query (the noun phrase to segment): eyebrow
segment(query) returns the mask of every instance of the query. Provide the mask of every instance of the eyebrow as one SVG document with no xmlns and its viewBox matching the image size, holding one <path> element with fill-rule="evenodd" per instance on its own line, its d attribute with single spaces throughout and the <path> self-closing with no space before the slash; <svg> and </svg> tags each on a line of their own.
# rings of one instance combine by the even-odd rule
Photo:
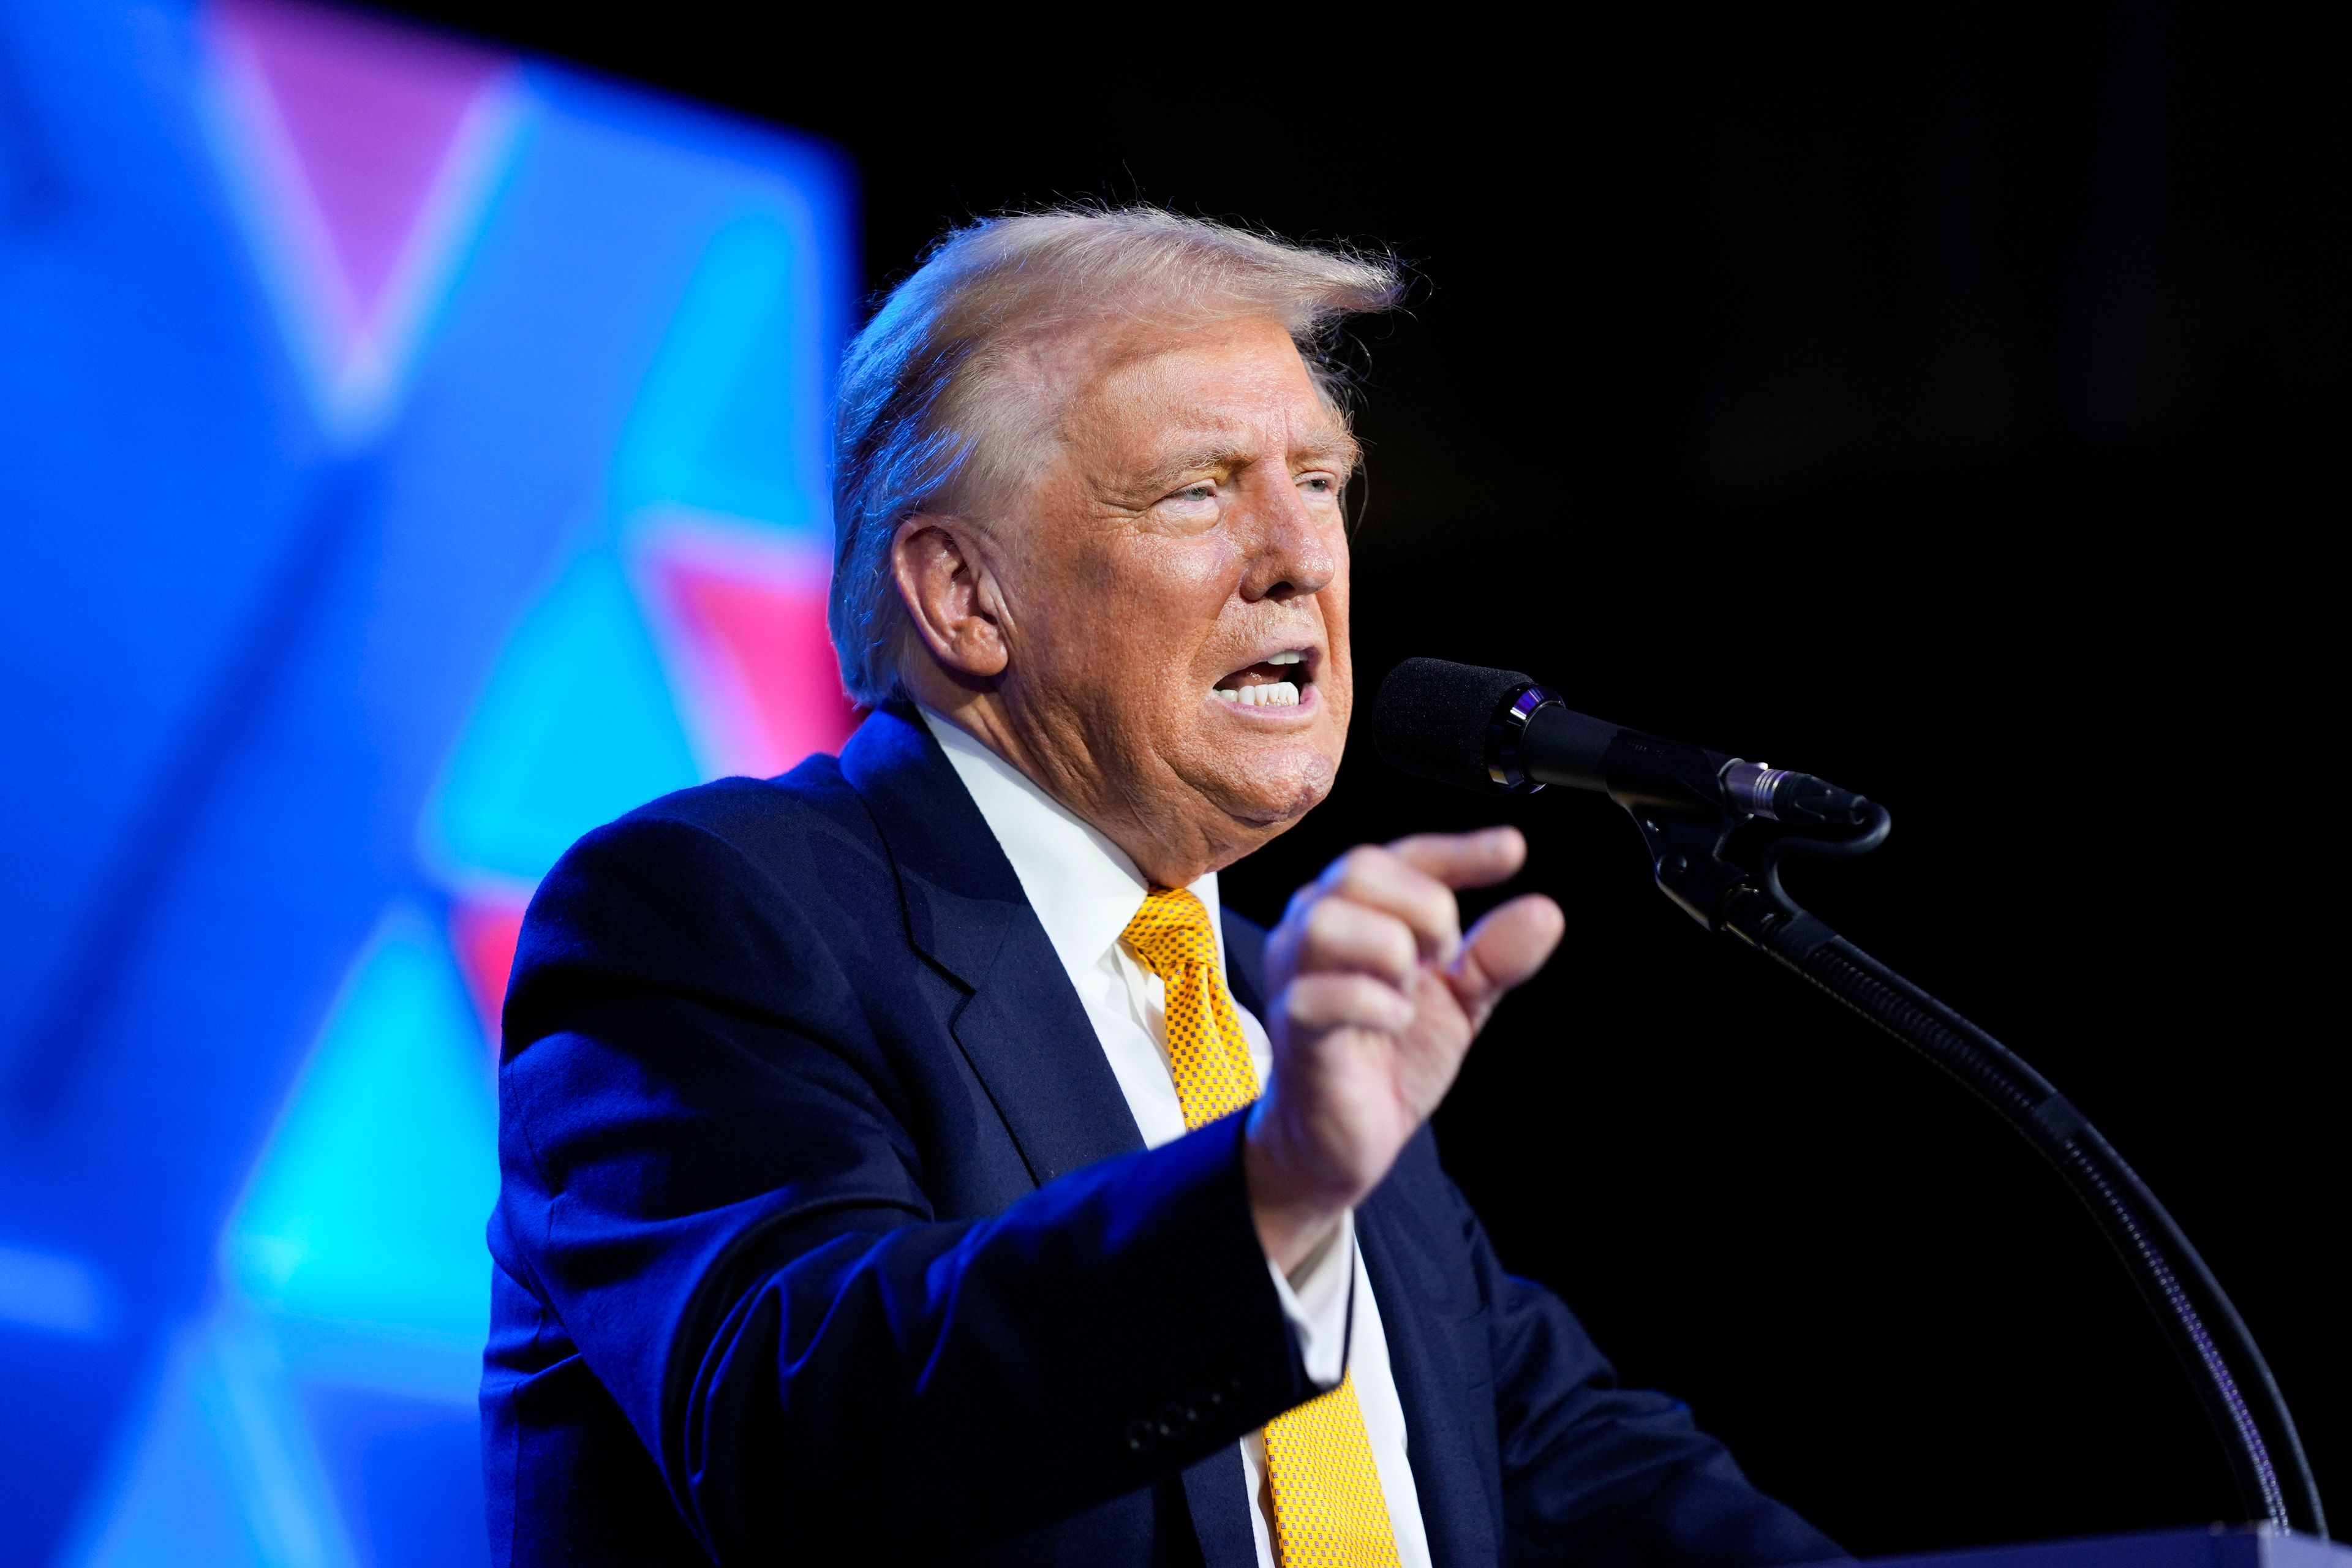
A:
<svg viewBox="0 0 2352 1568">
<path fill-rule="evenodd" d="M 1230 445 L 1209 443 L 1178 452 L 1135 479 L 1139 489 L 1168 483 L 1180 474 L 1199 469 L 1244 466 L 1256 458 Z M 1291 449 L 1286 456 L 1291 462 L 1322 460 L 1351 470 L 1360 457 L 1360 446 L 1351 434 L 1342 430 L 1328 437 L 1312 440 Z"/>
</svg>

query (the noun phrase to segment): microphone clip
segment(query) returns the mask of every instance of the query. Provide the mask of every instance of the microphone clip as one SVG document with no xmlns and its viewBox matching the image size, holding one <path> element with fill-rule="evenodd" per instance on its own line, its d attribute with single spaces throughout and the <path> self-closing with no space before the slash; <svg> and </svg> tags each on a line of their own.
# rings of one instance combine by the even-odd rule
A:
<svg viewBox="0 0 2352 1568">
<path fill-rule="evenodd" d="M 1891 816 L 1884 806 L 1807 775 L 1621 729 L 1602 761 L 1607 792 L 1633 818 L 1651 856 L 1655 881 L 1670 900 L 1706 929 L 1728 931 L 1757 946 L 1802 911 L 1780 883 L 1780 865 L 1790 854 L 1829 858 L 1855 858 L 1881 847 L 1891 830 Z"/>
</svg>

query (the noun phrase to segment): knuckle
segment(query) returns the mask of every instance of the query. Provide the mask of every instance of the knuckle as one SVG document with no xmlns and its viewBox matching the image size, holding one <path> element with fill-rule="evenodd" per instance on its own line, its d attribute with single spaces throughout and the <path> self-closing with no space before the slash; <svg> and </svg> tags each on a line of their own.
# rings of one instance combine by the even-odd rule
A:
<svg viewBox="0 0 2352 1568">
<path fill-rule="evenodd" d="M 1287 989 L 1280 1004 L 1289 1023 L 1312 1030 L 1381 1024 L 1391 1016 L 1391 988 L 1370 977 L 1360 974 L 1331 973 L 1300 977 Z"/>
<path fill-rule="evenodd" d="M 1319 942 L 1328 942 L 1339 936 L 1351 922 L 1352 909 L 1346 901 L 1337 899 L 1322 899 L 1307 913 L 1304 923 L 1307 935 Z"/>
<path fill-rule="evenodd" d="M 1318 1026 L 1328 1012 L 1328 1003 L 1319 976 L 1303 976 L 1285 991 L 1281 1003 L 1283 1012 L 1291 1023 L 1311 1028 Z"/>
<path fill-rule="evenodd" d="M 1397 1010 L 1398 995 L 1394 987 L 1370 975 L 1348 975 L 1342 1004 L 1349 1022 L 1367 1026 L 1384 1027 L 1391 1024 Z"/>
<path fill-rule="evenodd" d="M 1442 881 L 1427 872 L 1412 867 L 1401 865 L 1394 881 L 1395 896 L 1401 904 L 1415 910 L 1429 909 L 1452 899 L 1451 889 Z"/>
<path fill-rule="evenodd" d="M 1306 942 L 1318 961 L 1335 966 L 1365 966 L 1385 973 L 1408 973 L 1417 961 L 1418 946 L 1411 924 L 1394 914 L 1364 905 L 1332 899 L 1309 916 L 1305 928 Z"/>
<path fill-rule="evenodd" d="M 1453 888 L 1438 876 L 1428 871 L 1416 868 L 1411 871 L 1409 886 L 1412 893 L 1415 898 L 1435 903 L 1452 904 L 1455 895 Z"/>
<path fill-rule="evenodd" d="M 1269 951 L 1287 953 L 1295 951 L 1304 940 L 1310 929 L 1319 900 L 1307 889 L 1302 889 L 1291 899 L 1282 918 L 1269 936 Z"/>
</svg>

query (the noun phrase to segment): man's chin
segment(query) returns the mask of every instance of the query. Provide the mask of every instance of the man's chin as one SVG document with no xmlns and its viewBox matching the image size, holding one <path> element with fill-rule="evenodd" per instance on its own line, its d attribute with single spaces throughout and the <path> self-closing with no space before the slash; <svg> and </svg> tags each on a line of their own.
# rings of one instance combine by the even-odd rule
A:
<svg viewBox="0 0 2352 1568">
<path fill-rule="evenodd" d="M 1257 759 L 1259 766 L 1218 771 L 1218 776 L 1200 781 L 1201 793 L 1216 802 L 1232 820 L 1255 835 L 1260 843 L 1288 829 L 1328 797 L 1336 777 L 1337 761 L 1307 747 L 1297 747 L 1280 756 Z"/>
</svg>

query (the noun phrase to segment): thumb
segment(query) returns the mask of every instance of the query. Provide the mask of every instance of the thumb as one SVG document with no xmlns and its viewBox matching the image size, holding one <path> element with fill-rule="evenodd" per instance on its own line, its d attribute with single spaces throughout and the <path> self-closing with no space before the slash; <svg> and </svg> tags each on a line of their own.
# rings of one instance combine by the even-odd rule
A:
<svg viewBox="0 0 2352 1568">
<path fill-rule="evenodd" d="M 1543 894 L 1527 894 L 1494 910 L 1473 928 L 1446 978 L 1474 1026 L 1480 1025 L 1503 995 L 1536 974 L 1553 953 L 1565 931 L 1565 918 L 1557 903 Z"/>
</svg>

